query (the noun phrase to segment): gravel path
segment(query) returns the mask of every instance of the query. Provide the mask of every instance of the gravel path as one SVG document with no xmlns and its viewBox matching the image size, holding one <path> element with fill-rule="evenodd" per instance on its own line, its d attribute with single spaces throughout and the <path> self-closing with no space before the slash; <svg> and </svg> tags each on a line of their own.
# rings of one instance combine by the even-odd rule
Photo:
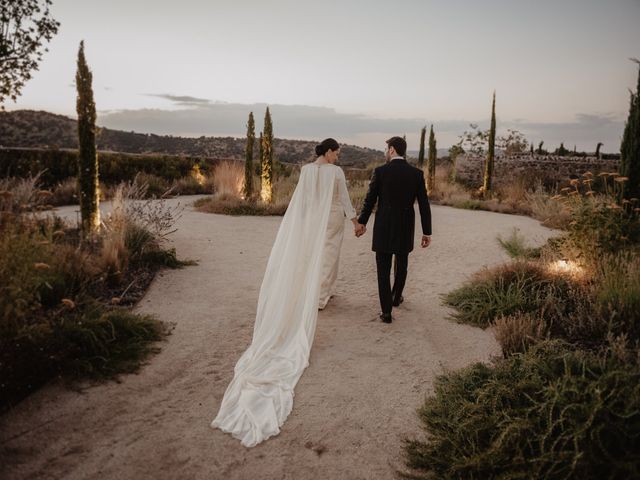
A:
<svg viewBox="0 0 640 480">
<path fill-rule="evenodd" d="M 180 258 L 197 260 L 199 265 L 160 273 L 135 309 L 176 325 L 173 333 L 138 374 L 122 376 L 119 382 L 83 386 L 81 393 L 56 384 L 47 385 L 0 418 L 0 478 L 21 479 L 325 479 L 388 479 L 403 465 L 402 438 L 422 434 L 415 410 L 431 391 L 435 375 L 500 353 L 492 333 L 448 320 L 449 309 L 441 304 L 440 295 L 453 289 L 480 268 L 507 260 L 495 237 L 508 235 L 517 226 L 531 244 L 541 244 L 554 233 L 531 218 L 433 206 L 434 237 L 431 248 L 415 250 L 410 256 L 404 304 L 394 312 L 395 321 L 390 326 L 377 321 L 378 305 L 374 255 L 371 251 L 371 230 L 361 239 L 345 235 L 336 296 L 320 314 L 309 366 L 297 386 L 293 411 L 279 435 L 249 450 L 229 435 L 209 427 L 233 373 L 233 366 L 250 342 L 259 288 L 280 217 L 231 217 L 200 213 L 187 206 L 172 239 Z M 57 212 L 75 220 L 75 207 L 64 207 Z M 183 197 L 172 201 L 190 205 L 195 197 Z"/>
</svg>

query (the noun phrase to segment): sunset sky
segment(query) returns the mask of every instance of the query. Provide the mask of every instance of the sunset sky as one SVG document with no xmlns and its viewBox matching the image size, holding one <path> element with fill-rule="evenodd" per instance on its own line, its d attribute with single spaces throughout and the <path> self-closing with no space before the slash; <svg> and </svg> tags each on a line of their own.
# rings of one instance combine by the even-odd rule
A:
<svg viewBox="0 0 640 480">
<path fill-rule="evenodd" d="M 52 10 L 61 27 L 40 67 L 15 104 L 9 102 L 6 109 L 42 109 L 75 117 L 75 63 L 79 41 L 85 39 L 87 59 L 94 73 L 94 88 L 100 125 L 127 130 L 178 135 L 244 135 L 248 111 L 254 111 L 260 129 L 266 104 L 271 106 L 277 137 L 315 139 L 333 136 L 341 142 L 380 148 L 391 134 L 407 134 L 410 149 L 416 149 L 420 126 L 433 123 L 439 147 L 447 149 L 472 122 L 488 127 L 492 91 L 497 91 L 498 131 L 516 127 L 536 144 L 542 139 L 551 150 L 564 141 L 565 147 L 593 151 L 598 141 L 608 153 L 618 151 L 629 100 L 629 89 L 635 89 L 639 67 L 628 58 L 640 56 L 640 0 L 542 0 L 535 2 L 508 0 L 291 1 L 195 0 L 172 1 L 98 0 L 54 0 Z"/>
</svg>

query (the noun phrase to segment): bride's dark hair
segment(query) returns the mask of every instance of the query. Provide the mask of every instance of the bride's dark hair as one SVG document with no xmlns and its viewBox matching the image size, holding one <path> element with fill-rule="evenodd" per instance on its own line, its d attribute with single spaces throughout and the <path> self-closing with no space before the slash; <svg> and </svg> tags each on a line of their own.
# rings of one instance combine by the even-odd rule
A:
<svg viewBox="0 0 640 480">
<path fill-rule="evenodd" d="M 317 156 L 322 156 L 329 150 L 333 151 L 337 150 L 341 147 L 336 140 L 332 138 L 327 138 L 315 147 L 315 152 Z"/>
</svg>

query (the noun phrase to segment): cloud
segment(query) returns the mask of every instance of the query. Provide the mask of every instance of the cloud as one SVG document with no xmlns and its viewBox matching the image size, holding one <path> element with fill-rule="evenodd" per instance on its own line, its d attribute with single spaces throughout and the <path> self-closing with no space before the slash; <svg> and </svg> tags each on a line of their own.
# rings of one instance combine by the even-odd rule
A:
<svg viewBox="0 0 640 480">
<path fill-rule="evenodd" d="M 257 131 L 262 130 L 264 114 L 267 104 L 245 104 L 213 102 L 210 100 L 192 97 L 162 94 L 153 94 L 154 97 L 169 100 L 181 108 L 173 109 L 143 109 L 100 112 L 100 123 L 106 127 L 130 131 L 149 132 L 160 134 L 185 135 L 190 136 L 217 135 L 243 136 L 246 131 L 246 123 L 250 111 L 254 113 Z M 317 139 L 331 136 L 354 137 L 378 132 L 385 139 L 384 135 L 417 133 L 428 122 L 422 119 L 376 118 L 358 114 L 340 113 L 331 108 L 301 105 L 277 105 L 269 105 L 274 123 L 275 134 L 280 137 Z M 459 133 L 467 125 L 464 121 L 440 122 L 440 130 L 449 129 Z"/>
<path fill-rule="evenodd" d="M 145 94 L 145 96 L 153 97 L 168 100 L 178 105 L 185 106 L 197 106 L 210 104 L 212 100 L 195 97 L 183 95 L 159 94 Z"/>
<path fill-rule="evenodd" d="M 480 128 L 488 128 L 488 121 L 460 120 L 439 121 L 415 118 L 377 118 L 359 114 L 341 113 L 332 108 L 302 105 L 269 105 L 273 120 L 275 136 L 283 138 L 302 139 L 320 139 L 333 136 L 343 142 L 381 149 L 385 139 L 392 135 L 406 134 L 410 149 L 417 149 L 420 129 L 433 123 L 439 148 L 447 148 L 458 141 L 458 136 L 468 129 L 470 123 L 479 123 Z M 99 123 L 110 128 L 156 134 L 188 136 L 245 136 L 248 113 L 253 111 L 256 122 L 256 133 L 262 129 L 264 113 L 267 105 L 262 103 L 248 104 L 215 102 L 211 100 L 183 95 L 149 94 L 154 97 L 169 100 L 179 108 L 172 109 L 144 109 L 101 112 Z M 553 148 L 563 142 L 566 148 L 572 148 L 574 144 L 580 149 L 595 149 L 596 142 L 604 142 L 604 151 L 613 152 L 618 150 L 624 122 L 613 114 L 579 113 L 572 122 L 557 123 L 533 122 L 522 119 L 507 121 L 499 121 L 498 134 L 505 133 L 507 128 L 514 128 L 524 133 L 528 140 L 536 144 L 543 139 L 546 147 Z"/>
</svg>

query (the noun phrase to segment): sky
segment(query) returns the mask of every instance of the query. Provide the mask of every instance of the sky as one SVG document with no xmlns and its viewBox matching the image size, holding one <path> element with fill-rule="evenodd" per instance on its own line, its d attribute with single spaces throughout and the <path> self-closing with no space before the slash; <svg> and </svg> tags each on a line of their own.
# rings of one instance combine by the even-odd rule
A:
<svg viewBox="0 0 640 480">
<path fill-rule="evenodd" d="M 519 0 L 322 0 L 192 0 L 172 1 L 109 0 L 53 0 L 52 13 L 61 25 L 32 80 L 28 82 L 17 102 L 6 104 L 7 110 L 40 109 L 75 117 L 75 64 L 79 42 L 84 39 L 86 57 L 92 70 L 99 125 L 136 132 L 193 136 L 207 135 L 244 136 L 248 113 L 253 110 L 259 131 L 267 104 L 271 109 L 276 137 L 320 140 L 331 135 L 340 142 L 382 149 L 388 136 L 406 134 L 410 150 L 418 148 L 420 127 L 433 124 L 439 148 L 449 148 L 472 123 L 488 129 L 492 95 L 495 89 L 498 135 L 513 127 L 537 145 L 542 139 L 551 150 L 563 142 L 566 148 L 593 151 L 600 141 L 605 152 L 618 152 L 629 104 L 629 91 L 636 88 L 639 66 L 628 59 L 640 57 L 640 0 L 541 0 L 534 2 Z"/>
</svg>

